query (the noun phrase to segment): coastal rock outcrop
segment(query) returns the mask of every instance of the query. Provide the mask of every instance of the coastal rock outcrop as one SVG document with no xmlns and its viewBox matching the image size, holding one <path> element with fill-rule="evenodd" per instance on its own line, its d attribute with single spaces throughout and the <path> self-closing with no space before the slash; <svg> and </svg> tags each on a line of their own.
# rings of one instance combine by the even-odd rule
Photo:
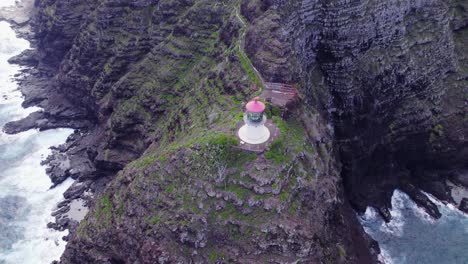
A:
<svg viewBox="0 0 468 264">
<path fill-rule="evenodd" d="M 468 214 L 468 200 L 467 198 L 463 198 L 459 206 L 459 210 L 460 210 Z"/>
</svg>

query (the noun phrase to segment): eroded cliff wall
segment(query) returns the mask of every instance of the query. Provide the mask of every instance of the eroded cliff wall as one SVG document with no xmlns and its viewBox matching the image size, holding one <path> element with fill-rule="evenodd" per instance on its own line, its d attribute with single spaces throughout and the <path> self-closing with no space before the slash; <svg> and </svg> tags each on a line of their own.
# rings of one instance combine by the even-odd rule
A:
<svg viewBox="0 0 468 264">
<path fill-rule="evenodd" d="M 467 3 L 463 1 L 275 1 L 273 7 L 284 19 L 281 27 L 282 38 L 290 42 L 292 51 L 285 50 L 294 55 L 298 62 L 295 74 L 299 75 L 306 103 L 319 108 L 332 121 L 343 167 L 343 178 L 348 195 L 355 207 L 363 212 L 368 204 L 380 208 L 384 216 L 388 217 L 389 198 L 396 187 L 411 189 L 414 185 L 434 194 L 442 200 L 450 201 L 449 191 L 443 182 L 467 166 L 468 146 L 467 102 L 468 98 L 467 44 Z M 261 68 L 262 55 L 252 48 L 252 54 Z M 259 24 L 265 23 L 257 19 Z"/>
</svg>

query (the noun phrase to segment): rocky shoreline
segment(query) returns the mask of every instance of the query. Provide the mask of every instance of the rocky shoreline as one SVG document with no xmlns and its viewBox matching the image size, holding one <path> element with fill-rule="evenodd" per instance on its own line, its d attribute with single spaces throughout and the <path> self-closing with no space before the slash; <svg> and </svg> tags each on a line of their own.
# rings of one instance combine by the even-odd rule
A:
<svg viewBox="0 0 468 264">
<path fill-rule="evenodd" d="M 0 19 L 9 22 L 20 37 L 30 41 L 32 48 L 10 59 L 10 63 L 22 66 L 21 73 L 14 76 L 24 97 L 23 108 L 35 106 L 42 108 L 40 111 L 32 113 L 26 118 L 6 124 L 3 129 L 6 134 L 14 134 L 33 129 L 45 130 L 59 128 L 71 128 L 78 129 L 68 138 L 66 143 L 52 149 L 52 154 L 40 164 L 48 167 L 46 171 L 53 184 L 51 189 L 60 184 L 70 177 L 76 180 L 83 178 L 92 178 L 92 175 L 96 170 L 87 156 L 87 151 L 91 151 L 89 146 L 82 143 L 86 133 L 93 127 L 92 123 L 84 117 L 80 111 L 75 111 L 75 107 L 65 100 L 54 87 L 54 77 L 57 70 L 41 62 L 40 55 L 37 49 L 37 39 L 34 33 L 34 17 L 36 13 L 33 0 L 21 0 L 15 7 L 0 9 Z M 57 210 L 51 213 L 57 220 L 53 223 L 49 223 L 47 227 L 62 231 L 68 228 L 72 233 L 80 222 L 69 215 L 74 213 L 72 209 L 79 212 L 87 210 L 93 202 L 93 193 L 102 191 L 106 181 L 102 183 L 89 180 L 81 180 L 75 182 L 64 194 L 64 200 L 57 205 Z M 72 203 L 79 200 L 83 201 L 83 208 L 71 208 Z"/>
</svg>

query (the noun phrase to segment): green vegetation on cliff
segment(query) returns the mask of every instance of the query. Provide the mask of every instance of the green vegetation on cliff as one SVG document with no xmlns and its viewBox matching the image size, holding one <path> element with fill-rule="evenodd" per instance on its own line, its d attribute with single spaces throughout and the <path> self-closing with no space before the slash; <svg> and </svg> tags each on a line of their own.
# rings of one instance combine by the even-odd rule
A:
<svg viewBox="0 0 468 264">
<path fill-rule="evenodd" d="M 295 228 L 300 218 L 311 213 L 303 209 L 305 200 L 301 193 L 314 187 L 315 177 L 312 165 L 318 157 L 311 147 L 299 121 L 293 119 L 285 121 L 278 117 L 280 110 L 272 109 L 269 114 L 280 128 L 282 135 L 265 154 L 247 153 L 238 148 L 238 142 L 234 135 L 233 126 L 242 119 L 244 101 L 252 96 L 251 84 L 257 82 L 248 62 L 234 47 L 227 46 L 220 38 L 220 33 L 200 33 L 205 32 L 219 32 L 218 28 L 207 25 L 200 25 L 199 36 L 191 39 L 173 34 L 155 47 L 155 51 L 140 61 L 110 90 L 101 98 L 119 98 L 108 122 L 110 130 L 116 137 L 127 135 L 129 131 L 151 135 L 151 144 L 142 156 L 125 167 L 107 189 L 103 196 L 80 226 L 77 238 L 90 243 L 96 243 L 95 234 L 113 233 L 116 227 L 126 229 L 130 226 L 137 226 L 136 233 L 155 243 L 172 236 L 176 239 L 161 247 L 175 256 L 186 256 L 195 246 L 201 259 L 214 262 L 234 258 L 228 249 L 233 246 L 246 251 L 259 246 L 264 248 L 264 256 L 273 259 L 294 259 L 292 252 L 271 254 L 263 244 L 287 239 L 288 234 L 273 235 L 280 226 Z M 295 241 L 299 247 L 307 247 L 307 234 L 299 234 Z M 199 10 L 204 5 L 212 5 L 207 1 L 200 1 L 189 9 Z M 233 9 L 228 8 L 226 13 L 221 12 L 216 15 L 225 15 L 228 20 L 234 16 Z M 106 64 L 103 71 L 110 76 L 115 68 Z M 216 237 L 225 237 L 224 241 L 215 244 Z M 260 258 L 248 253 L 244 258 Z M 313 228 L 307 224 L 305 228 Z"/>
<path fill-rule="evenodd" d="M 109 167 L 115 163 L 126 165 L 109 184 L 79 226 L 65 254 L 69 258 L 82 254 L 86 260 L 95 261 L 158 263 L 163 262 L 239 262 L 244 263 L 310 261 L 339 258 L 339 250 L 335 244 L 343 238 L 329 235 L 326 228 L 330 223 L 330 217 L 342 203 L 339 197 L 339 177 L 331 159 L 325 160 L 317 152 L 303 126 L 302 109 L 298 109 L 294 117 L 283 120 L 279 109 L 271 107 L 268 114 L 281 130 L 281 137 L 263 154 L 247 153 L 238 148 L 234 127 L 242 119 L 244 104 L 254 93 L 251 86 L 261 87 L 261 82 L 246 54 L 239 45 L 249 25 L 239 25 L 239 2 L 199 0 L 193 1 L 159 1 L 156 5 L 149 1 L 126 2 L 106 0 L 90 13 L 63 66 L 67 72 L 59 76 L 61 85 L 70 89 L 69 99 L 88 102 L 86 111 L 100 122 L 99 139 L 96 159 Z M 322 122 L 311 125 L 322 131 L 327 131 Z M 321 154 L 331 156 L 331 149 L 324 149 Z M 94 249 L 84 253 L 83 247 Z"/>
</svg>

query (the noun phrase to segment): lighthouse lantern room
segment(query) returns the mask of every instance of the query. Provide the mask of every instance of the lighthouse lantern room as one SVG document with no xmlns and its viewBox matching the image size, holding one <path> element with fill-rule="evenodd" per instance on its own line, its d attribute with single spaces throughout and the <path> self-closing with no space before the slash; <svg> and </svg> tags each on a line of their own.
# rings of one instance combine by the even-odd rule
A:
<svg viewBox="0 0 468 264">
<path fill-rule="evenodd" d="M 239 138 L 245 143 L 252 144 L 261 144 L 267 142 L 270 137 L 270 133 L 269 129 L 265 125 L 266 121 L 266 117 L 264 114 L 265 108 L 265 104 L 259 101 L 259 97 L 255 97 L 253 101 L 248 102 L 246 106 L 246 112 L 244 115 L 244 125 L 239 129 L 238 134 Z"/>
</svg>

